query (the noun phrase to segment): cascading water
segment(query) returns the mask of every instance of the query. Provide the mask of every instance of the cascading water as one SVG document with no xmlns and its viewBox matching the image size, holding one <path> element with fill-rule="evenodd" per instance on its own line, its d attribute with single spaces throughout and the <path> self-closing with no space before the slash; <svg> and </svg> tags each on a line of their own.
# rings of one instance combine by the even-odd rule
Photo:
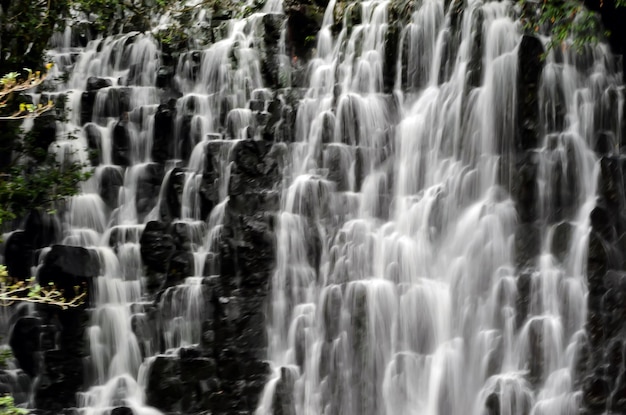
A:
<svg viewBox="0 0 626 415">
<path fill-rule="evenodd" d="M 394 97 L 383 93 L 388 1 L 365 1 L 353 5 L 361 10 L 359 18 L 344 16 L 341 32 L 332 39 L 334 1 L 329 4 L 318 38 L 317 54 L 309 65 L 310 88 L 298 107 L 296 147 L 288 170 L 277 236 L 277 265 L 271 283 L 269 353 L 275 372 L 264 392 L 257 413 L 322 414 L 575 414 L 580 410 L 580 393 L 573 382 L 586 314 L 586 256 L 589 215 L 595 204 L 598 163 L 592 148 L 600 121 L 593 111 L 608 86 L 619 86 L 604 45 L 591 46 L 582 59 L 574 50 L 549 51 L 539 91 L 540 144 L 530 152 L 531 164 L 537 165 L 537 199 L 510 196 L 524 192 L 515 152 L 517 86 L 521 31 L 510 2 L 468 2 L 459 23 L 459 13 L 439 0 L 420 1 L 400 36 Z M 537 231 L 538 255 L 524 262 L 520 258 L 528 222 Z M 565 226 L 572 234 L 564 245 L 556 236 Z M 525 202 L 533 212 L 529 220 L 523 212 Z M 621 125 L 618 118 L 607 124 Z M 619 138 L 619 127 L 611 130 Z"/>
<path fill-rule="evenodd" d="M 281 207 L 276 219 L 276 257 L 267 304 L 267 357 L 273 367 L 255 413 L 364 415 L 455 414 L 577 414 L 582 402 L 576 366 L 584 339 L 587 297 L 586 268 L 591 212 L 596 202 L 599 163 L 595 148 L 598 130 L 621 144 L 621 111 L 602 111 L 616 100 L 623 109 L 624 94 L 605 44 L 590 45 L 583 51 L 553 49 L 546 53 L 540 83 L 522 84 L 528 65 L 523 60 L 526 38 L 512 2 L 426 0 L 404 4 L 394 1 L 328 2 L 308 70 L 306 91 L 287 90 L 299 57 L 286 55 L 282 2 L 267 0 L 261 13 L 211 26 L 213 41 L 180 55 L 170 81 L 172 96 L 162 96 L 158 44 L 150 33 L 132 33 L 93 40 L 83 49 L 70 48 L 71 29 L 53 38 L 54 71 L 72 70 L 53 97 L 67 96 L 68 121 L 59 125 L 56 144 L 51 148 L 59 159 L 93 164 L 96 169 L 64 214 L 62 244 L 89 248 L 100 265 L 88 334 L 87 388 L 79 394 L 79 411 L 86 415 L 104 415 L 119 407 L 128 407 L 137 415 L 158 415 L 145 396 L 150 370 L 159 357 L 188 353 L 198 343 L 215 340 L 216 325 L 238 318 L 238 304 L 221 291 L 219 319 L 204 327 L 215 305 L 206 300 L 213 280 L 221 279 L 224 232 L 233 215 L 228 209 L 243 203 L 230 197 L 244 186 L 240 170 L 231 175 L 240 142 L 285 139 L 293 99 L 296 95 L 295 142 L 273 144 L 288 155 L 282 185 Z M 279 26 L 274 90 L 267 87 L 263 30 Z M 166 222 L 172 253 L 145 252 L 142 238 Z M 530 127 L 519 108 L 526 88 L 536 88 L 537 118 Z M 213 369 L 215 355 L 232 367 L 232 343 L 201 361 Z M 157 260 L 167 255 L 168 268 L 144 275 L 146 257 Z M 204 380 L 197 393 L 220 397 L 228 388 Z M 281 110 L 273 132 L 264 131 L 271 105 L 279 101 Z M 209 19 L 200 7 L 191 20 L 200 28 Z M 537 143 L 519 143 L 519 135 L 536 134 Z M 246 228 L 256 239 L 260 232 L 251 219 Z M 171 16 L 156 18 L 157 31 Z M 259 195 L 235 194 L 253 200 Z"/>
<path fill-rule="evenodd" d="M 169 158 L 153 146 L 156 113 L 161 109 L 156 80 L 160 52 L 151 34 L 132 33 L 91 41 L 84 50 L 70 48 L 71 29 L 54 37 L 52 55 L 58 68 L 72 68 L 69 80 L 59 86 L 56 95 L 65 94 L 69 102 L 70 117 L 55 147 L 58 159 L 87 163 L 95 157 L 86 152 L 87 147 L 97 151 L 94 176 L 83 185 L 81 194 L 72 198 L 66 220 L 63 244 L 86 247 L 96 254 L 101 270 L 94 288 L 94 309 L 87 335 L 90 351 L 87 366 L 89 389 L 79 393 L 78 410 L 85 415 L 107 414 L 115 407 L 129 407 L 135 414 L 148 415 L 161 413 L 146 405 L 145 389 L 150 365 L 159 351 L 174 355 L 179 348 L 199 344 L 203 320 L 207 319 L 205 276 L 219 273 L 218 246 L 228 191 L 232 147 L 238 140 L 254 136 L 255 124 L 248 106 L 251 99 L 268 95 L 261 80 L 259 56 L 255 48 L 263 14 L 255 14 L 246 19 L 232 19 L 224 29 L 225 37 L 201 50 L 181 56 L 173 81 L 183 96 L 177 100 L 172 135 L 166 138 L 174 144 Z M 184 247 L 193 258 L 181 284 L 168 281 L 156 302 L 158 321 L 155 329 L 153 304 L 146 301 L 149 276 L 143 275 L 140 241 L 148 221 L 161 219 L 165 214 L 175 218 L 171 225 L 183 241 Z M 213 172 L 211 202 L 215 205 L 207 209 L 200 200 L 201 184 L 208 162 Z M 168 186 L 175 186 L 182 174 L 179 212 L 169 212 Z M 281 12 L 281 3 L 267 2 L 265 13 Z M 154 206 L 149 204 L 155 188 L 159 195 Z M 74 131 L 78 131 L 78 139 L 63 139 Z M 154 158 L 165 158 L 167 171 Z M 207 18 L 201 13 L 197 21 Z"/>
</svg>

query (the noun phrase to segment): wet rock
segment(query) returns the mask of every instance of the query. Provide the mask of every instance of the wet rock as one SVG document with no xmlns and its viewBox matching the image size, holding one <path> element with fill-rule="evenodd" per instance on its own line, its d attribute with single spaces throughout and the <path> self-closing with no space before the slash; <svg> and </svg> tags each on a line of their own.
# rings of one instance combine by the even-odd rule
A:
<svg viewBox="0 0 626 415">
<path fill-rule="evenodd" d="M 613 219 L 608 209 L 602 206 L 596 206 L 590 214 L 591 228 L 596 232 L 606 241 L 614 241 L 616 238 L 615 230 L 612 225 Z"/>
<path fill-rule="evenodd" d="M 600 161 L 600 173 L 598 191 L 610 210 L 614 212 L 622 212 L 625 203 L 624 198 L 624 182 L 622 174 L 622 163 L 620 159 L 616 157 L 603 156 Z M 614 219 L 612 222 L 615 223 Z"/>
<path fill-rule="evenodd" d="M 204 149 L 204 153 L 205 159 L 199 193 L 200 197 L 201 213 L 202 217 L 206 218 L 217 204 L 219 203 L 222 196 L 221 193 L 222 180 L 225 179 L 221 177 L 220 162 L 229 162 L 228 150 L 231 144 L 227 141 L 214 141 L 208 143 Z"/>
<path fill-rule="evenodd" d="M 116 118 L 121 117 L 130 110 L 130 98 L 131 92 L 130 88 L 114 87 L 113 87 L 97 91 L 97 99 L 101 99 L 99 97 L 100 93 L 105 95 L 104 102 L 104 108 L 101 109 L 103 113 L 97 114 L 99 116 Z"/>
<path fill-rule="evenodd" d="M 163 184 L 165 191 L 165 198 L 161 203 L 160 210 L 161 220 L 169 222 L 181 217 L 182 196 L 185 179 L 185 172 L 180 168 L 177 167 L 172 169 Z"/>
<path fill-rule="evenodd" d="M 355 159 L 352 148 L 346 146 L 336 145 L 327 145 L 324 150 L 323 159 L 323 166 L 328 169 L 327 179 L 335 182 L 337 186 L 336 191 L 345 191 L 350 190 L 350 180 L 351 172 Z"/>
<path fill-rule="evenodd" d="M 126 167 L 131 166 L 131 140 L 128 123 L 127 119 L 122 119 L 116 123 L 113 129 L 112 136 L 112 160 L 114 164 Z"/>
<path fill-rule="evenodd" d="M 537 219 L 538 189 L 537 181 L 538 175 L 538 159 L 534 152 L 525 152 L 520 155 L 515 167 L 515 180 L 512 181 L 512 187 L 511 192 L 513 199 L 516 203 L 516 207 L 520 222 L 531 222 Z"/>
<path fill-rule="evenodd" d="M 296 413 L 293 390 L 296 377 L 295 373 L 287 368 L 281 368 L 281 374 L 276 386 L 274 395 L 273 406 L 273 414 L 278 415 L 295 415 Z"/>
<path fill-rule="evenodd" d="M 52 282 L 58 288 L 62 290 L 66 299 L 71 299 L 75 297 L 75 286 L 86 288 L 91 282 L 90 280 L 98 276 L 100 272 L 100 262 L 95 252 L 81 247 L 61 245 L 54 245 L 46 255 L 40 268 L 37 277 L 40 284 L 45 286 Z"/>
<path fill-rule="evenodd" d="M 598 374 L 596 374 L 586 379 L 583 385 L 583 402 L 585 407 L 593 411 L 602 411 L 606 408 L 607 400 L 610 391 L 608 384 L 605 378 Z"/>
<path fill-rule="evenodd" d="M 114 209 L 118 204 L 119 191 L 123 184 L 123 180 L 124 180 L 121 167 L 115 166 L 104 166 L 98 173 L 100 181 L 99 194 L 102 199 L 110 209 Z"/>
<path fill-rule="evenodd" d="M 57 128 L 56 121 L 56 110 L 50 110 L 36 117 L 33 122 L 33 126 L 31 132 L 31 140 L 30 144 L 34 149 L 30 153 L 36 162 L 43 162 L 46 158 L 48 154 L 48 148 L 56 139 Z"/>
<path fill-rule="evenodd" d="M 185 359 L 181 359 L 180 365 L 181 369 L 181 380 L 186 383 L 196 382 L 209 379 L 215 376 L 217 372 L 217 365 L 215 359 L 210 358 L 196 357 L 198 358 Z"/>
<path fill-rule="evenodd" d="M 156 86 L 159 88 L 169 88 L 171 85 L 172 79 L 175 73 L 174 67 L 168 66 L 162 66 L 157 70 Z"/>
<path fill-rule="evenodd" d="M 615 386 L 618 381 L 618 377 L 623 370 L 624 361 L 623 346 L 621 339 L 613 339 L 609 344 L 606 351 L 606 361 L 608 362 L 607 373 L 607 378 L 611 384 L 611 390 Z M 622 315 L 621 317 L 622 321 L 624 321 Z"/>
<path fill-rule="evenodd" d="M 283 26 L 285 21 L 285 16 L 280 14 L 268 13 L 263 16 L 262 21 L 264 30 L 263 33 L 261 51 L 261 72 L 263 76 L 265 85 L 276 88 L 285 82 L 280 78 L 287 74 L 282 74 L 283 69 L 280 64 L 280 47 L 279 43 Z"/>
<path fill-rule="evenodd" d="M 163 164 L 149 163 L 143 169 L 140 173 L 137 183 L 136 200 L 135 199 L 137 212 L 139 222 L 143 222 L 144 217 L 155 207 L 158 199 L 159 192 L 164 175 Z"/>
<path fill-rule="evenodd" d="M 590 346 L 595 349 L 597 349 L 605 339 L 604 332 L 604 321 L 602 313 L 600 310 L 601 306 L 596 304 L 601 304 L 601 298 L 595 294 L 590 294 L 587 299 L 588 305 L 588 310 L 585 328 Z M 593 365 L 588 365 L 588 367 L 593 367 Z"/>
<path fill-rule="evenodd" d="M 180 362 L 176 356 L 166 356 L 162 355 L 156 357 L 149 369 L 146 391 L 146 403 L 163 411 L 171 412 L 180 410 L 182 405 L 182 400 L 184 392 L 184 387 L 180 377 Z"/>
<path fill-rule="evenodd" d="M 93 110 L 96 98 L 96 92 L 93 91 L 89 92 L 83 92 L 81 96 L 80 113 L 80 119 L 81 125 L 83 125 L 91 121 L 92 121 Z"/>
<path fill-rule="evenodd" d="M 540 79 L 543 68 L 544 62 L 541 57 L 544 52 L 544 48 L 540 39 L 533 36 L 524 35 L 518 49 L 518 60 L 519 64 L 517 86 L 517 124 L 515 142 L 516 148 L 523 150 L 533 149 L 537 147 L 539 138 L 539 127 L 538 123 L 539 119 L 538 92 Z"/>
<path fill-rule="evenodd" d="M 15 231 L 6 239 L 4 257 L 8 272 L 13 278 L 23 280 L 31 277 L 31 268 L 34 264 L 33 260 L 34 256 L 34 248 L 26 233 L 23 231 Z"/>
<path fill-rule="evenodd" d="M 83 356 L 74 356 L 70 353 L 64 350 L 49 350 L 42 353 L 42 367 L 44 368 L 35 384 L 34 401 L 35 407 L 57 412 L 61 412 L 65 408 L 71 408 L 77 406 L 76 397 L 77 393 L 83 385 L 84 380 L 82 362 Z"/>
<path fill-rule="evenodd" d="M 595 135 L 594 147 L 594 151 L 598 154 L 604 156 L 609 156 L 615 153 L 617 148 L 614 135 L 612 131 L 600 131 Z"/>
<path fill-rule="evenodd" d="M 500 400 L 498 394 L 494 392 L 494 393 L 489 394 L 485 402 L 485 408 L 487 415 L 500 415 L 501 411 L 500 410 Z"/>
<path fill-rule="evenodd" d="M 324 8 L 318 6 L 309 2 L 305 2 L 293 0 L 289 0 L 284 3 L 284 10 L 287 17 L 287 30 L 288 48 L 291 52 L 291 56 L 297 59 L 307 60 L 316 44 L 310 41 L 311 38 L 316 36 L 320 29 L 322 24 L 324 12 Z"/>
<path fill-rule="evenodd" d="M 282 159 L 283 155 L 280 151 L 281 147 L 275 147 L 271 144 L 263 141 L 247 140 L 243 140 L 238 142 L 233 150 L 233 158 L 235 165 L 231 171 L 231 176 L 229 188 L 229 195 L 233 196 L 248 193 L 254 191 L 269 190 L 273 190 L 278 182 L 283 161 Z"/>
<path fill-rule="evenodd" d="M 160 104 L 154 118 L 154 131 L 152 153 L 152 159 L 156 162 L 162 163 L 174 157 L 174 142 L 173 138 L 174 132 L 174 121 L 176 113 L 176 100 L 171 100 L 166 104 Z"/>
<path fill-rule="evenodd" d="M 89 91 L 96 91 L 100 89 L 112 86 L 112 82 L 108 79 L 100 78 L 92 76 L 87 79 L 87 85 L 86 90 Z"/>
<path fill-rule="evenodd" d="M 26 316 L 18 319 L 13 327 L 9 340 L 9 345 L 11 346 L 14 356 L 18 362 L 22 370 L 32 377 L 38 373 L 39 369 L 39 362 L 37 357 L 37 353 L 40 349 L 41 320 L 36 317 Z"/>
<path fill-rule="evenodd" d="M 385 54 L 383 64 L 383 93 L 392 93 L 395 86 L 396 76 L 398 47 L 402 30 L 402 26 L 396 22 L 392 22 L 391 21 L 385 34 L 384 45 Z"/>
<path fill-rule="evenodd" d="M 111 411 L 110 415 L 134 415 L 134 413 L 132 409 L 128 407 L 124 406 L 120 406 L 113 409 Z"/>
<path fill-rule="evenodd" d="M 166 287 L 177 285 L 182 282 L 185 278 L 194 274 L 194 262 L 193 253 L 186 251 L 175 251 L 169 261 L 169 266 L 167 272 Z"/>
<path fill-rule="evenodd" d="M 59 239 L 61 232 L 60 225 L 56 216 L 47 212 L 42 209 L 36 209 L 30 211 L 27 215 L 24 224 L 24 232 L 28 241 L 34 249 L 39 249 L 51 245 Z"/>
<path fill-rule="evenodd" d="M 613 413 L 622 413 L 626 412 L 626 373 L 621 373 L 616 379 L 616 385 L 611 395 L 610 400 L 610 405 L 609 407 Z"/>
<path fill-rule="evenodd" d="M 169 261 L 175 250 L 175 247 L 172 236 L 168 233 L 168 224 L 156 221 L 149 221 L 146 225 L 140 239 L 140 250 L 143 263 L 150 271 L 157 272 L 167 273 Z"/>
<path fill-rule="evenodd" d="M 524 269 L 534 267 L 541 248 L 541 233 L 538 225 L 526 223 L 524 224 L 519 224 L 515 234 L 515 262 L 517 269 Z"/>
<path fill-rule="evenodd" d="M 551 246 L 551 251 L 556 258 L 561 262 L 565 261 L 566 256 L 569 252 L 571 240 L 574 230 L 574 228 L 572 224 L 568 222 L 562 222 L 555 226 Z"/>
<path fill-rule="evenodd" d="M 89 152 L 89 158 L 92 166 L 97 166 L 101 164 L 103 159 L 102 150 L 102 135 L 97 125 L 92 123 L 89 123 L 84 126 L 84 133 L 87 140 L 87 144 Z"/>
<path fill-rule="evenodd" d="M 482 79 L 483 73 L 482 59 L 483 53 L 483 30 L 474 30 L 472 33 L 472 49 L 468 66 L 467 85 L 471 88 L 475 88 L 479 86 Z M 484 20 L 484 14 L 483 9 L 479 8 L 474 10 L 472 17 L 472 26 L 477 28 L 482 27 Z"/>
</svg>

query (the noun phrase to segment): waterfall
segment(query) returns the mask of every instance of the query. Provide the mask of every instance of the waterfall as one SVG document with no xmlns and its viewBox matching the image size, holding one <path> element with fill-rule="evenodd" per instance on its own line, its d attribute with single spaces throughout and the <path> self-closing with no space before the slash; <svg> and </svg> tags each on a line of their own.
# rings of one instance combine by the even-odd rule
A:
<svg viewBox="0 0 626 415">
<path fill-rule="evenodd" d="M 611 162 L 624 138 L 624 88 L 617 63 L 604 43 L 586 45 L 581 52 L 567 42 L 549 50 L 549 36 L 525 34 L 518 5 L 508 0 L 328 1 L 310 56 L 296 56 L 294 28 L 285 23 L 293 4 L 271 0 L 246 17 L 211 18 L 193 1 L 188 24 L 211 40 L 189 39 L 191 49 L 167 55 L 157 35 L 173 16 L 161 16 L 153 32 L 134 32 L 90 40 L 84 47 L 72 46 L 72 29 L 55 35 L 50 53 L 56 64 L 50 78 L 69 72 L 49 95 L 66 101 L 67 119 L 58 122 L 57 139 L 51 148 L 58 160 L 91 164 L 95 172 L 59 214 L 61 245 L 86 248 L 97 266 L 86 338 L 85 381 L 76 403 L 82 415 L 157 415 L 167 412 L 254 413 L 258 415 L 567 415 L 579 413 L 584 400 L 580 362 L 591 340 L 590 306 L 609 300 L 594 297 L 588 265 L 597 226 L 611 213 L 597 211 Z M 45 247 L 38 258 L 40 268 L 51 250 Z M 260 266 L 253 255 L 271 258 Z M 164 70 L 166 59 L 173 60 L 171 73 Z"/>
<path fill-rule="evenodd" d="M 600 120 L 593 109 L 608 85 L 619 86 L 618 75 L 610 72 L 605 45 L 591 46 L 582 60 L 575 50 L 549 50 L 537 94 L 541 113 L 537 144 L 522 152 L 516 146 L 519 79 L 522 36 L 512 3 L 469 1 L 462 13 L 438 0 L 418 2 L 400 36 L 393 94 L 385 91 L 382 71 L 389 36 L 388 1 L 365 1 L 353 4 L 361 13 L 350 21 L 345 14 L 339 34 L 331 37 L 333 1 L 318 35 L 317 53 L 309 64 L 309 90 L 297 109 L 296 142 L 287 177 L 277 235 L 277 263 L 272 279 L 269 306 L 269 358 L 274 368 L 256 414 L 322 414 L 578 414 L 580 391 L 574 383 L 586 316 L 586 246 L 590 229 L 589 215 L 596 203 L 599 159 L 592 149 Z M 558 240 L 556 235 L 565 225 L 571 233 L 569 241 Z M 532 174 L 538 190 L 527 183 L 522 175 Z"/>
</svg>

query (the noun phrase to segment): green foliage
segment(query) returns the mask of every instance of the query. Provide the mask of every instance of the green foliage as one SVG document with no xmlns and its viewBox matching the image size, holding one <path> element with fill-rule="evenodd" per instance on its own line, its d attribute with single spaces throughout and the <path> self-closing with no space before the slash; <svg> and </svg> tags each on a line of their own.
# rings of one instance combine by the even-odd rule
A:
<svg viewBox="0 0 626 415">
<path fill-rule="evenodd" d="M 58 202 L 63 200 L 67 197 L 76 194 L 80 182 L 89 178 L 90 172 L 85 170 L 84 166 L 78 163 L 62 164 L 56 161 L 52 155 L 47 155 L 42 163 L 30 163 L 18 164 L 7 169 L 4 173 L 0 173 L 0 224 L 4 221 L 21 217 L 33 209 L 44 208 L 49 211 L 54 210 Z"/>
<path fill-rule="evenodd" d="M 67 13 L 69 5 L 68 0 L 16 0 L 2 3 L 3 10 L 0 14 L 0 69 L 3 73 L 20 72 L 25 66 L 34 70 L 42 70 L 45 62 L 44 56 L 48 40 L 51 36 L 60 17 Z"/>
<path fill-rule="evenodd" d="M 19 408 L 15 406 L 14 399 L 11 395 L 6 395 L 1 397 L 0 398 L 0 415 L 25 415 L 29 413 L 28 409 Z"/>
<path fill-rule="evenodd" d="M 0 350 L 0 370 L 6 369 L 8 366 L 8 362 L 12 357 L 13 359 L 13 354 L 11 349 L 4 349 Z"/>
<path fill-rule="evenodd" d="M 37 283 L 34 277 L 21 281 L 15 281 L 9 276 L 6 267 L 0 264 L 0 306 L 6 306 L 11 305 L 17 302 L 27 302 L 51 305 L 65 309 L 82 306 L 86 302 L 87 292 L 85 286 L 74 286 L 70 301 L 66 299 L 66 293 L 58 289 L 51 281 L 46 288 Z M 6 359 L 12 357 L 11 350 L 2 361 L 2 355 L 0 355 L 0 368 L 4 362 L 6 366 Z"/>
<path fill-rule="evenodd" d="M 597 13 L 587 10 L 580 0 L 559 0 L 555 1 L 545 0 L 541 3 L 528 0 L 519 0 L 518 3 L 522 10 L 521 18 L 525 30 L 529 33 L 544 33 L 550 35 L 551 39 L 548 45 L 548 50 L 555 47 L 568 47 L 567 40 L 571 35 L 572 45 L 577 51 L 581 51 L 585 45 L 596 43 L 602 34 L 600 17 Z M 615 0 L 614 7 L 626 7 L 626 0 Z"/>
</svg>

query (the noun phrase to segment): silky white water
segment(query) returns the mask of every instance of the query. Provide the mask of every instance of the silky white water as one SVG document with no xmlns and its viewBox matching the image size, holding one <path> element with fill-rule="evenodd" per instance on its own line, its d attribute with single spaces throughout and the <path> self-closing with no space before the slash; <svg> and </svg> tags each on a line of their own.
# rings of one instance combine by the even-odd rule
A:
<svg viewBox="0 0 626 415">
<path fill-rule="evenodd" d="M 268 284 L 267 311 L 268 355 L 272 370 L 255 414 L 324 415 L 451 415 L 455 414 L 550 415 L 578 414 L 581 398 L 574 368 L 584 334 L 587 289 L 585 277 L 590 213 L 596 202 L 599 159 L 592 149 L 599 129 L 610 132 L 618 143 L 622 141 L 619 116 L 608 119 L 595 110 L 610 89 L 624 106 L 624 91 L 605 43 L 589 46 L 581 56 L 571 48 L 547 52 L 538 89 L 538 145 L 523 154 L 536 169 L 536 195 L 531 206 L 520 206 L 514 196 L 522 177 L 515 162 L 523 153 L 516 147 L 519 55 L 523 29 L 514 3 L 469 0 L 460 15 L 443 0 L 422 0 L 403 10 L 402 21 L 391 21 L 392 1 L 362 1 L 346 5 L 342 22 L 334 22 L 336 0 L 329 1 L 307 70 L 307 84 L 296 107 L 295 142 L 285 143 L 290 158 L 283 172 L 281 207 L 277 215 L 275 267 Z M 89 330 L 88 387 L 78 395 L 79 411 L 85 415 L 105 415 L 118 406 L 130 407 L 136 415 L 157 415 L 159 410 L 147 406 L 145 392 L 150 365 L 159 353 L 171 354 L 200 342 L 208 310 L 204 277 L 218 274 L 220 249 L 235 143 L 247 139 L 262 140 L 251 103 L 285 98 L 263 84 L 260 36 L 264 15 L 285 13 L 281 1 L 267 0 L 261 13 L 224 23 L 222 38 L 180 55 L 171 82 L 179 92 L 171 134 L 172 158 L 154 161 L 155 116 L 165 101 L 156 85 L 161 52 L 151 33 L 133 33 L 93 40 L 83 49 L 69 47 L 71 31 L 53 40 L 54 72 L 73 67 L 56 92 L 68 95 L 69 122 L 60 123 L 54 150 L 58 158 L 88 163 L 90 140 L 97 136 L 99 164 L 63 216 L 63 244 L 87 247 L 97 253 L 101 265 Z M 180 179 L 180 209 L 169 218 L 191 259 L 190 271 L 149 301 L 140 241 L 148 221 L 159 220 L 167 209 L 169 183 Z M 82 124 L 81 107 L 89 76 L 111 82 L 96 92 L 90 122 Z M 521 265 L 518 241 L 530 223 L 539 233 L 538 253 Z M 290 62 L 297 64 L 299 57 L 285 55 L 286 30 L 280 37 L 281 86 L 291 86 Z M 200 193 L 208 164 L 216 171 L 210 212 L 206 212 Z M 121 163 L 115 136 L 116 127 L 127 135 Z M 568 243 L 558 247 L 557 235 L 564 226 L 571 232 Z M 156 29 L 169 23 L 170 15 L 154 18 Z M 115 178 L 120 188 L 111 195 L 104 192 Z M 201 9 L 191 20 L 204 23 L 208 18 Z M 519 212 L 532 208 L 532 222 Z M 147 191 L 155 202 L 146 206 Z M 396 73 L 389 82 L 389 67 Z"/>
<path fill-rule="evenodd" d="M 60 76 L 63 69 L 71 69 L 69 78 L 57 85 L 58 93 L 68 96 L 69 121 L 61 124 L 54 150 L 58 158 L 89 163 L 88 147 L 93 136 L 100 163 L 95 167 L 93 177 L 82 185 L 82 192 L 71 199 L 64 223 L 63 244 L 87 247 L 96 252 L 102 268 L 94 286 L 94 308 L 87 333 L 90 355 L 85 363 L 87 387 L 78 397 L 78 411 L 85 415 L 103 415 L 120 406 L 128 407 L 137 415 L 153 415 L 161 412 L 146 405 L 145 389 L 151 362 L 157 353 L 176 353 L 178 349 L 199 344 L 203 322 L 208 318 L 203 277 L 220 272 L 216 262 L 230 176 L 231 150 L 238 139 L 248 138 L 253 124 L 248 103 L 253 96 L 267 94 L 261 79 L 259 54 L 256 50 L 261 13 L 246 19 L 235 19 L 227 23 L 224 38 L 213 44 L 199 45 L 199 51 L 180 56 L 173 82 L 182 95 L 177 101 L 173 135 L 166 138 L 175 143 L 173 157 L 165 163 L 160 190 L 151 196 L 141 192 L 143 187 L 161 167 L 152 160 L 155 115 L 161 102 L 156 80 L 161 52 L 151 33 L 132 33 L 93 40 L 84 49 L 71 47 L 71 29 L 54 37 L 51 52 L 56 64 L 51 77 Z M 166 183 L 182 170 L 183 178 L 179 209 L 171 225 L 186 238 L 192 261 L 192 270 L 180 284 L 166 287 L 154 303 L 149 302 L 140 249 L 140 239 L 148 221 L 159 220 L 167 202 Z M 216 172 L 214 206 L 209 215 L 203 216 L 199 195 L 205 164 L 212 162 Z M 83 125 L 85 94 L 90 76 L 108 81 L 109 85 L 96 90 L 90 122 Z M 265 13 L 282 12 L 281 3 L 267 2 Z M 118 191 L 112 195 L 106 192 L 112 178 L 119 178 Z M 155 196 L 155 204 L 147 209 L 142 198 Z M 126 140 L 120 149 L 115 137 L 120 130 Z M 156 25 L 167 25 L 169 16 L 162 16 Z M 200 66 L 193 72 L 190 66 L 199 57 Z M 201 21 L 208 18 L 202 12 L 193 18 Z M 231 60 L 232 54 L 237 56 L 237 66 Z M 114 159 L 122 151 L 123 159 Z M 155 326 L 154 307 L 158 318 Z"/>
<path fill-rule="evenodd" d="M 309 65 L 309 91 L 298 108 L 296 145 L 287 175 L 292 178 L 284 189 L 277 241 L 277 264 L 272 280 L 269 308 L 269 359 L 275 367 L 256 414 L 334 414 L 574 414 L 579 412 L 580 396 L 572 381 L 586 315 L 586 257 L 589 213 L 595 204 L 598 160 L 591 148 L 599 124 L 592 109 L 605 91 L 595 85 L 619 85 L 618 77 L 606 66 L 607 50 L 601 43 L 587 51 L 591 72 L 576 63 L 576 52 L 565 49 L 562 63 L 556 61 L 554 51 L 548 52 L 538 98 L 542 112 L 539 146 L 531 151 L 538 166 L 537 222 L 541 237 L 539 253 L 530 266 L 516 266 L 516 234 L 521 224 L 511 192 L 516 178 L 503 173 L 507 161 L 515 157 L 516 102 L 521 24 L 513 19 L 513 3 L 469 1 L 457 27 L 452 27 L 454 6 L 446 11 L 442 0 L 417 2 L 409 23 L 402 29 L 397 78 L 393 96 L 383 94 L 382 68 L 388 19 L 386 1 L 359 1 L 360 23 L 351 26 L 346 18 L 338 35 L 331 36 L 333 1 L 329 5 L 318 39 L 317 53 Z M 555 213 L 556 195 L 564 192 L 552 178 L 565 174 L 572 181 L 563 185 L 577 190 L 567 214 Z M 558 258 L 552 246 L 556 225 L 569 224 L 573 233 L 564 255 Z M 476 89 L 469 82 L 477 30 L 482 32 L 481 77 Z M 530 278 L 528 315 L 519 310 L 519 278 Z M 562 127 L 554 121 L 557 93 L 566 108 Z M 455 59 L 446 60 L 451 34 L 458 29 L 458 42 Z"/>
</svg>

